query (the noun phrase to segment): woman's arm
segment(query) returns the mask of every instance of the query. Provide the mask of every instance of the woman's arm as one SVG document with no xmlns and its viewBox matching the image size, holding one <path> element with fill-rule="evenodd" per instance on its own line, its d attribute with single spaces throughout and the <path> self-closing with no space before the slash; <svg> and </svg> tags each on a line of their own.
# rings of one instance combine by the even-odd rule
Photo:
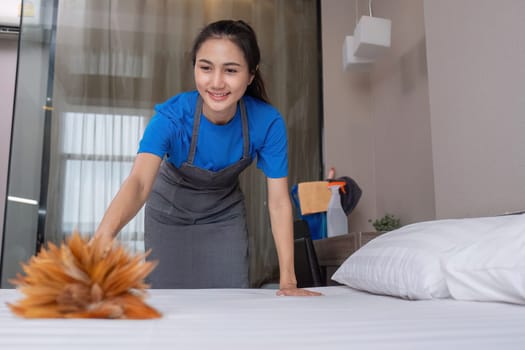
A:
<svg viewBox="0 0 525 350">
<path fill-rule="evenodd" d="M 162 159 L 156 155 L 148 153 L 141 153 L 136 156 L 133 167 L 129 175 L 114 198 L 106 211 L 104 216 L 96 231 L 95 236 L 108 242 L 112 240 L 120 231 L 137 213 L 141 209 L 149 195 L 158 172 Z"/>
<path fill-rule="evenodd" d="M 268 202 L 272 231 L 278 255 L 280 275 L 280 289 L 277 295 L 320 295 L 320 293 L 310 291 L 297 288 L 296 278 L 294 268 L 294 251 L 293 228 L 292 210 L 290 198 L 288 192 L 288 181 L 286 177 L 281 178 L 268 178 L 267 182 L 268 192 Z"/>
</svg>

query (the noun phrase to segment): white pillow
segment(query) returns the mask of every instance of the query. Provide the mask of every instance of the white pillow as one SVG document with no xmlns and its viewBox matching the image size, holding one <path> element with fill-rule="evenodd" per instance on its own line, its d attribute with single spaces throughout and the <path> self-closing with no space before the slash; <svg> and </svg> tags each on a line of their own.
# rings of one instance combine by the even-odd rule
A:
<svg viewBox="0 0 525 350">
<path fill-rule="evenodd" d="M 495 301 L 525 304 L 525 215 L 519 215 L 512 221 L 502 226 L 489 237 L 453 252 L 443 261 L 443 268 L 448 288 L 453 298 L 463 300 L 486 301 Z"/>
<path fill-rule="evenodd" d="M 382 235 L 371 241 L 351 255 L 338 269 L 331 278 L 337 282 L 358 289 L 377 294 L 384 294 L 409 299 L 426 299 L 450 297 L 444 274 L 441 268 L 441 259 L 446 257 L 448 253 L 459 247 L 463 247 L 489 236 L 492 231 L 513 219 L 513 215 L 494 217 L 436 220 L 412 224 Z"/>
</svg>

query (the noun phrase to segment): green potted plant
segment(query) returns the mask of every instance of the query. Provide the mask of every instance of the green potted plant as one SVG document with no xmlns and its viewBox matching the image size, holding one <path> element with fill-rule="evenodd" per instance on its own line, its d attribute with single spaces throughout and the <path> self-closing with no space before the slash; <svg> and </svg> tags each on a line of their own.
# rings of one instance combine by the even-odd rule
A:
<svg viewBox="0 0 525 350">
<path fill-rule="evenodd" d="M 401 227 L 400 221 L 399 217 L 398 219 L 395 215 L 389 214 L 387 214 L 381 218 L 377 219 L 373 221 L 370 218 L 369 222 L 371 222 L 376 231 L 381 232 L 386 232 L 394 230 Z"/>
</svg>

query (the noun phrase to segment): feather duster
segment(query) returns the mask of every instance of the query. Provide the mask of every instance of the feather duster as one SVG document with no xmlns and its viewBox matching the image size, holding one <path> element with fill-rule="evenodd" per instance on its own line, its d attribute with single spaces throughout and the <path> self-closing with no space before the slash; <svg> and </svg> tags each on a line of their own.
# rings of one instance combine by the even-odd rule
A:
<svg viewBox="0 0 525 350">
<path fill-rule="evenodd" d="M 123 319 L 146 319 L 162 317 L 159 312 L 144 302 L 148 285 L 144 283 L 144 278 L 156 267 L 156 262 L 146 262 L 145 257 L 150 253 L 131 255 L 120 245 L 116 243 L 109 245 L 103 240 L 97 237 L 90 241 L 76 232 L 59 246 L 49 243 L 35 256 L 31 257 L 28 263 L 23 263 L 22 267 L 25 275 L 18 274 L 15 279 L 10 280 L 25 297 L 16 303 L 8 305 L 12 312 L 19 316 L 27 318 L 100 318 Z"/>
</svg>

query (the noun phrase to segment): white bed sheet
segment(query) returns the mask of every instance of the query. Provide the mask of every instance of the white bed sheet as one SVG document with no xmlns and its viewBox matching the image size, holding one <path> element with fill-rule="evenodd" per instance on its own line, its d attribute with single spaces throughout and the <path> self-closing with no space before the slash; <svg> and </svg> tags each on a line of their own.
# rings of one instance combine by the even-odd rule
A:
<svg viewBox="0 0 525 350">
<path fill-rule="evenodd" d="M 22 296 L 16 290 L 0 289 L 0 349 L 90 349 L 94 350 L 109 349 L 146 350 L 169 349 L 366 349 L 477 349 L 525 349 L 525 307 L 511 304 L 497 303 L 466 302 L 451 300 L 410 301 L 360 292 L 345 286 L 313 288 L 325 294 L 321 297 L 276 297 L 275 290 L 261 289 L 170 290 L 151 290 L 147 302 L 163 313 L 163 319 L 138 321 L 128 320 L 74 320 L 51 319 L 29 320 L 15 317 L 4 303 L 17 301 Z"/>
</svg>

